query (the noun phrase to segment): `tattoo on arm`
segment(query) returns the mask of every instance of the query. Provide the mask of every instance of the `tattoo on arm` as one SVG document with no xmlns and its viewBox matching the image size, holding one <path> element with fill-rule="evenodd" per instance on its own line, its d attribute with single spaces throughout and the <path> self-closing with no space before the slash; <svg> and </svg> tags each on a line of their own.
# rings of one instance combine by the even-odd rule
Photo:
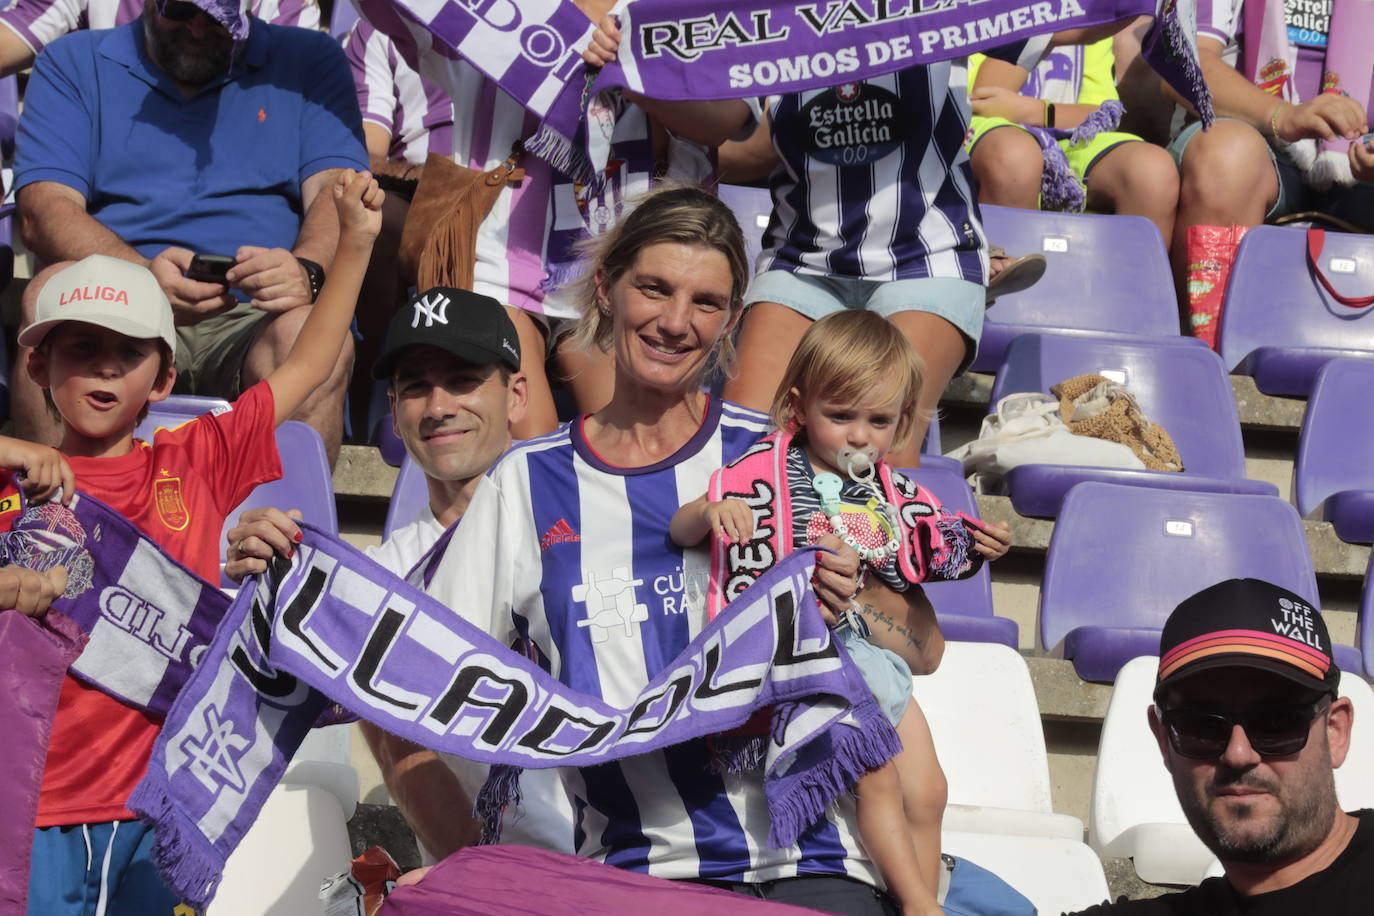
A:
<svg viewBox="0 0 1374 916">
<path fill-rule="evenodd" d="M 926 643 L 926 639 L 920 636 L 910 627 L 903 623 L 899 623 L 893 616 L 877 608 L 872 603 L 855 601 L 859 612 L 868 623 L 871 632 L 876 635 L 881 627 L 882 631 L 888 633 L 894 633 L 903 638 L 918 651 L 924 650 Z"/>
</svg>

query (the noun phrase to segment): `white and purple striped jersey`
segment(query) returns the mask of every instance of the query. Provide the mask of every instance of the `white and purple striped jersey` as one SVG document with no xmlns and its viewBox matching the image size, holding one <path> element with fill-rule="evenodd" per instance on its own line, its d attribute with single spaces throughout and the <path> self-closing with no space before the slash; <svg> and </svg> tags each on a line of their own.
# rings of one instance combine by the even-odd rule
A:
<svg viewBox="0 0 1374 916">
<path fill-rule="evenodd" d="M 549 435 L 514 447 L 482 482 L 430 580 L 429 592 L 505 643 L 526 638 L 533 656 L 564 684 L 626 706 L 707 624 L 708 550 L 677 548 L 668 536 L 669 520 L 680 505 L 704 494 L 711 473 L 738 456 L 770 429 L 766 416 L 712 398 L 702 427 L 678 452 L 653 466 L 625 469 L 606 464 L 587 444 L 578 420 Z M 723 776 L 709 772 L 706 742 L 690 742 L 623 762 L 564 772 L 576 815 L 578 854 L 660 877 L 760 881 L 811 873 L 845 874 L 879 885 L 879 874 L 859 849 L 851 801 L 841 802 L 794 847 L 776 850 L 767 844 L 769 817 L 759 775 Z"/>
<path fill-rule="evenodd" d="M 128 24 L 143 13 L 144 0 L 16 0 L 0 13 L 0 22 L 12 30 L 37 54 L 45 45 L 67 33 L 82 29 L 106 29 Z M 318 29 L 320 24 L 320 11 L 317 0 L 251 0 L 250 12 L 259 19 L 272 24 Z"/>
<path fill-rule="evenodd" d="M 984 284 L 987 270 L 986 249 L 971 171 L 963 145 L 969 124 L 966 69 L 961 62 L 942 62 L 819 90 L 768 98 L 772 141 L 781 163 L 770 179 L 774 209 L 756 268 L 873 280 L 949 278 Z M 992 49 L 986 54 L 1033 71 L 1050 47 L 1051 35 L 1039 35 Z"/>
<path fill-rule="evenodd" d="M 812 274 L 874 280 L 949 278 L 985 283 L 986 250 L 972 178 L 962 144 L 970 122 L 964 84 L 952 84 L 949 62 L 909 68 L 863 81 L 776 97 L 770 100 L 771 137 L 781 162 L 770 180 L 774 208 L 758 267 Z"/>
<path fill-rule="evenodd" d="M 611 154 L 603 196 L 580 204 L 571 181 L 534 156 L 522 157 L 525 179 L 516 186 L 506 185 L 477 233 L 473 290 L 515 307 L 554 318 L 575 318 L 581 313 L 568 290 L 578 265 L 571 246 L 588 232 L 602 232 L 624 213 L 627 200 L 653 186 L 657 164 L 648 120 L 642 110 L 611 93 L 595 97 L 587 120 L 592 126 L 612 124 Z M 496 167 L 509 155 L 514 144 L 534 135 L 539 121 L 479 71 L 437 42 L 425 27 L 397 13 L 388 0 L 360 0 L 359 9 L 374 27 L 390 36 L 405 62 L 449 95 L 455 109 L 454 160 L 464 166 L 485 171 Z M 670 137 L 664 157 L 667 177 L 678 182 L 704 184 L 710 180 L 713 166 L 704 146 Z M 753 130 L 753 122 L 741 134 L 746 137 Z"/>
<path fill-rule="evenodd" d="M 344 38 L 343 46 L 352 70 L 363 120 L 381 126 L 392 139 L 387 156 L 389 160 L 421 165 L 430 152 L 447 157 L 453 154 L 454 104 L 441 89 L 421 76 L 403 60 L 391 39 L 360 19 Z"/>
</svg>

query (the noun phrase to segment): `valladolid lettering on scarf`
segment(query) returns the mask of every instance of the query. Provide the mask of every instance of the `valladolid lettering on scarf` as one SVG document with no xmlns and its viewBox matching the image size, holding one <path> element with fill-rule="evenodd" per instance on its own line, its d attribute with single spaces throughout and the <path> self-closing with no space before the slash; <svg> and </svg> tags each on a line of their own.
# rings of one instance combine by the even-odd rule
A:
<svg viewBox="0 0 1374 916">
<path fill-rule="evenodd" d="M 624 88 L 661 100 L 733 99 L 799 91 L 858 81 L 917 65 L 953 59 L 1050 32 L 1111 22 L 1140 15 L 1154 15 L 1157 23 L 1143 44 L 1144 58 L 1211 123 L 1211 104 L 1196 58 L 1193 0 L 957 0 L 951 4 L 904 0 L 635 0 L 621 12 L 622 40 L 618 57 L 595 77 L 594 89 Z M 577 180 L 593 181 L 597 154 L 582 125 L 588 96 L 588 73 L 580 58 L 594 27 L 573 4 L 555 0 L 496 0 L 480 4 L 395 0 L 395 6 L 428 30 L 444 46 L 482 71 L 544 122 L 540 130 L 525 147 Z"/>
<path fill-rule="evenodd" d="M 858 673 L 822 621 L 809 585 L 815 551 L 799 551 L 738 598 L 623 709 L 574 691 L 348 545 L 302 523 L 305 538 L 290 561 L 281 560 L 255 583 L 242 589 L 165 722 L 146 775 L 128 804 L 157 826 L 155 858 L 167 882 L 198 908 L 210 902 L 227 858 L 247 830 L 324 705 L 333 700 L 397 735 L 443 752 L 496 765 L 482 794 L 497 822 L 521 767 L 593 766 L 736 728 L 765 706 L 774 708 L 768 753 L 763 765 L 774 842 L 788 845 L 864 772 L 887 761 L 901 746 Z"/>
</svg>

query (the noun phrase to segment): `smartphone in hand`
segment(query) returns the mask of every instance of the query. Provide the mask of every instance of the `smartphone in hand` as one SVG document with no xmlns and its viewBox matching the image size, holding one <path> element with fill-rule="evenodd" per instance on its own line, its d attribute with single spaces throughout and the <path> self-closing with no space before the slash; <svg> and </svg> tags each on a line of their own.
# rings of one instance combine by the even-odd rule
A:
<svg viewBox="0 0 1374 916">
<path fill-rule="evenodd" d="M 201 282 L 215 283 L 228 286 L 227 273 L 236 263 L 235 258 L 227 255 L 203 254 L 195 254 L 186 275 L 188 278 Z"/>
</svg>

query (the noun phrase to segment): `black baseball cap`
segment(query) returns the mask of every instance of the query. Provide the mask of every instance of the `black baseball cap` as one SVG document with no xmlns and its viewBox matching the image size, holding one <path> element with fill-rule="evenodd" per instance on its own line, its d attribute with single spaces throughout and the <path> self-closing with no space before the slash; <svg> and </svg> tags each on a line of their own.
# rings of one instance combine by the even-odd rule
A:
<svg viewBox="0 0 1374 916">
<path fill-rule="evenodd" d="M 1331 641 L 1320 611 L 1297 594 L 1261 579 L 1230 579 L 1204 589 L 1181 602 L 1167 620 L 1161 634 L 1160 663 L 1155 691 L 1156 701 L 1170 685 L 1204 670 L 1226 667 L 1248 667 L 1272 672 L 1314 692 L 1337 694 L 1340 672 L 1334 660 Z"/>
<path fill-rule="evenodd" d="M 495 299 L 466 290 L 449 287 L 435 287 L 416 295 L 397 311 L 389 324 L 383 349 L 372 370 L 373 378 L 386 380 L 391 378 L 396 364 L 406 348 L 417 345 L 434 346 L 474 365 L 503 364 L 513 371 L 520 370 L 521 352 L 518 334 L 504 307 Z"/>
</svg>

